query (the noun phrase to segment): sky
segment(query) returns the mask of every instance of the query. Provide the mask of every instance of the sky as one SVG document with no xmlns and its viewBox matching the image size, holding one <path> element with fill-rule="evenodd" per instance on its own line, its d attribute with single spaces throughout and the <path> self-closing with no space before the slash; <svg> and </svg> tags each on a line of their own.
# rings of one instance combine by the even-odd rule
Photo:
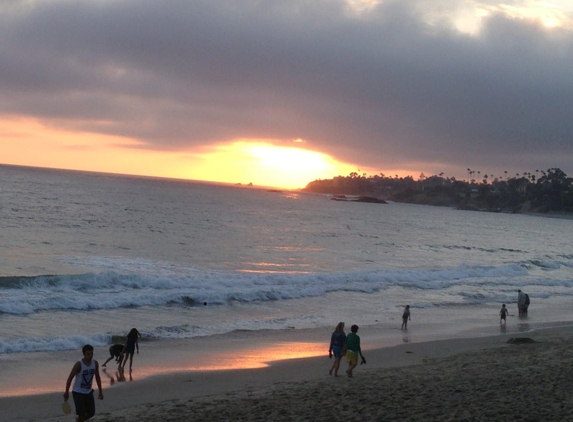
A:
<svg viewBox="0 0 573 422">
<path fill-rule="evenodd" d="M 0 0 L 0 163 L 294 188 L 303 188 L 309 181 L 351 174 L 414 176 L 440 174 L 465 180 L 469 169 L 497 176 L 557 168 L 573 176 L 573 1 L 491 0 Z"/>
</svg>

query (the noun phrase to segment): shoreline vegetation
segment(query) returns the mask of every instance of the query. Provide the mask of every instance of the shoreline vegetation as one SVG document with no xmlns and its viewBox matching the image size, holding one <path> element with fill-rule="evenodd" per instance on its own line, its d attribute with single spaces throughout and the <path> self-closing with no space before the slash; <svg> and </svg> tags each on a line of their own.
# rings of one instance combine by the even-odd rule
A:
<svg viewBox="0 0 573 422">
<path fill-rule="evenodd" d="M 376 199 L 362 202 L 375 202 L 382 203 L 386 201 L 451 207 L 464 210 L 511 213 L 525 213 L 551 215 L 567 215 L 573 212 L 573 179 L 557 168 L 551 168 L 546 171 L 536 171 L 532 173 L 517 174 L 513 177 L 505 176 L 482 175 L 478 172 L 468 169 L 468 181 L 457 180 L 453 177 L 445 177 L 443 173 L 427 177 L 422 173 L 416 181 L 412 176 L 403 177 L 379 175 L 369 176 L 354 172 L 347 176 L 338 176 L 331 179 L 320 179 L 309 183 L 302 191 L 307 192 L 333 195 L 333 199 L 340 200 L 345 196 L 351 196 Z"/>
</svg>

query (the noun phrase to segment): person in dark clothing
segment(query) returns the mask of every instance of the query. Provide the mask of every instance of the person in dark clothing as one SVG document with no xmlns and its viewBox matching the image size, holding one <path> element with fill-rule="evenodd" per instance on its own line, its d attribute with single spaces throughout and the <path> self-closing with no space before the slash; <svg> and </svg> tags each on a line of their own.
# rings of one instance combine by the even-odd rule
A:
<svg viewBox="0 0 573 422">
<path fill-rule="evenodd" d="M 506 323 L 506 318 L 508 314 L 508 309 L 507 309 L 505 304 L 502 304 L 502 307 L 499 313 L 500 317 L 500 325 L 502 322 Z"/>
<path fill-rule="evenodd" d="M 127 336 L 127 340 L 125 346 L 123 363 L 122 370 L 124 369 L 129 356 L 130 365 L 129 369 L 132 370 L 133 357 L 136 350 L 138 355 L 139 353 L 138 338 L 142 336 L 136 328 L 132 328 Z"/>
<path fill-rule="evenodd" d="M 106 364 L 111 360 L 115 358 L 117 363 L 121 365 L 123 358 L 124 350 L 125 346 L 122 344 L 113 344 L 109 349 L 110 356 L 102 365 L 102 367 L 106 367 Z"/>
<path fill-rule="evenodd" d="M 333 375 L 337 378 L 341 359 L 343 355 L 343 350 L 346 340 L 346 335 L 344 332 L 344 322 L 339 322 L 336 327 L 335 330 L 332 334 L 329 349 L 329 358 L 332 358 L 334 354 L 334 361 L 329 371 L 329 375 Z"/>
<path fill-rule="evenodd" d="M 410 307 L 409 305 L 406 305 L 402 316 L 402 324 L 401 329 L 403 330 L 407 330 L 408 319 L 409 320 L 411 320 Z"/>
</svg>

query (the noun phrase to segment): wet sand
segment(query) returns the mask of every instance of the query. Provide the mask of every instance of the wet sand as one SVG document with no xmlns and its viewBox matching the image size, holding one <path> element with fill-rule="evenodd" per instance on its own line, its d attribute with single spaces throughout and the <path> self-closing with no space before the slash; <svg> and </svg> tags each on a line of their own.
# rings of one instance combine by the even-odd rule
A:
<svg viewBox="0 0 573 422">
<path fill-rule="evenodd" d="M 110 388 L 104 387 L 105 400 L 96 402 L 97 412 L 92 421 L 308 421 L 496 421 L 554 421 L 573 420 L 573 327 L 563 327 L 517 334 L 513 333 L 472 339 L 460 339 L 404 344 L 397 346 L 363 351 L 369 363 L 356 367 L 354 378 L 347 378 L 341 369 L 338 379 L 327 375 L 331 362 L 326 356 L 281 361 L 256 369 L 209 371 L 189 371 L 149 377 L 133 383 L 119 383 Z M 74 421 L 73 415 L 64 416 L 61 411 L 61 393 L 1 398 L 2 421 Z M 531 338 L 534 343 L 512 344 L 507 342 L 510 337 Z"/>
</svg>

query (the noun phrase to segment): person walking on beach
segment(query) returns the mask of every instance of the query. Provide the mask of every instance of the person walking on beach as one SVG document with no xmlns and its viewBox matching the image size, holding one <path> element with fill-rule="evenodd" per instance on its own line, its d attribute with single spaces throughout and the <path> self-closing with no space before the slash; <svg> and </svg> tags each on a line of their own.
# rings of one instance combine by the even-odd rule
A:
<svg viewBox="0 0 573 422">
<path fill-rule="evenodd" d="M 138 338 L 142 336 L 136 328 L 132 328 L 128 334 L 124 352 L 124 357 L 123 361 L 122 370 L 124 370 L 127 361 L 129 356 L 130 365 L 129 370 L 132 370 L 133 357 L 136 350 L 138 355 L 139 353 Z"/>
<path fill-rule="evenodd" d="M 91 418 L 95 413 L 95 402 L 93 394 L 94 391 L 92 387 L 93 379 L 95 377 L 99 392 L 98 399 L 103 401 L 103 394 L 98 362 L 93 359 L 94 351 L 93 346 L 87 344 L 82 347 L 83 358 L 74 364 L 66 382 L 64 397 L 65 402 L 69 397 L 69 391 L 72 381 L 75 376 L 75 381 L 72 389 L 72 393 L 77 416 L 76 421 L 83 422 Z"/>
<path fill-rule="evenodd" d="M 507 309 L 505 304 L 502 304 L 502 307 L 499 313 L 500 317 L 500 325 L 502 322 L 506 323 L 506 317 L 508 314 L 508 309 Z"/>
<path fill-rule="evenodd" d="M 407 326 L 408 320 L 411 320 L 410 311 L 410 306 L 408 305 L 406 305 L 402 316 L 402 323 L 401 330 L 407 330 Z"/>
<path fill-rule="evenodd" d="M 124 351 L 125 347 L 123 344 L 115 344 L 111 346 L 110 346 L 109 350 L 110 356 L 102 365 L 102 367 L 106 367 L 106 364 L 111 360 L 115 358 L 117 363 L 121 366 L 124 355 Z"/>
<path fill-rule="evenodd" d="M 346 371 L 348 377 L 353 377 L 353 369 L 357 366 L 358 362 L 358 355 L 362 356 L 361 357 L 361 363 L 367 363 L 361 351 L 360 342 L 360 338 L 357 334 L 359 327 L 355 324 L 351 326 L 351 331 L 346 338 L 346 360 L 348 364 L 348 368 Z"/>
<path fill-rule="evenodd" d="M 337 377 L 341 359 L 343 355 L 342 356 L 342 351 L 346 341 L 346 335 L 344 332 L 344 322 L 339 322 L 336 327 L 334 332 L 332 334 L 329 349 L 329 359 L 334 355 L 334 361 L 329 371 L 329 375 L 332 375 L 334 371 L 334 376 Z"/>
</svg>

